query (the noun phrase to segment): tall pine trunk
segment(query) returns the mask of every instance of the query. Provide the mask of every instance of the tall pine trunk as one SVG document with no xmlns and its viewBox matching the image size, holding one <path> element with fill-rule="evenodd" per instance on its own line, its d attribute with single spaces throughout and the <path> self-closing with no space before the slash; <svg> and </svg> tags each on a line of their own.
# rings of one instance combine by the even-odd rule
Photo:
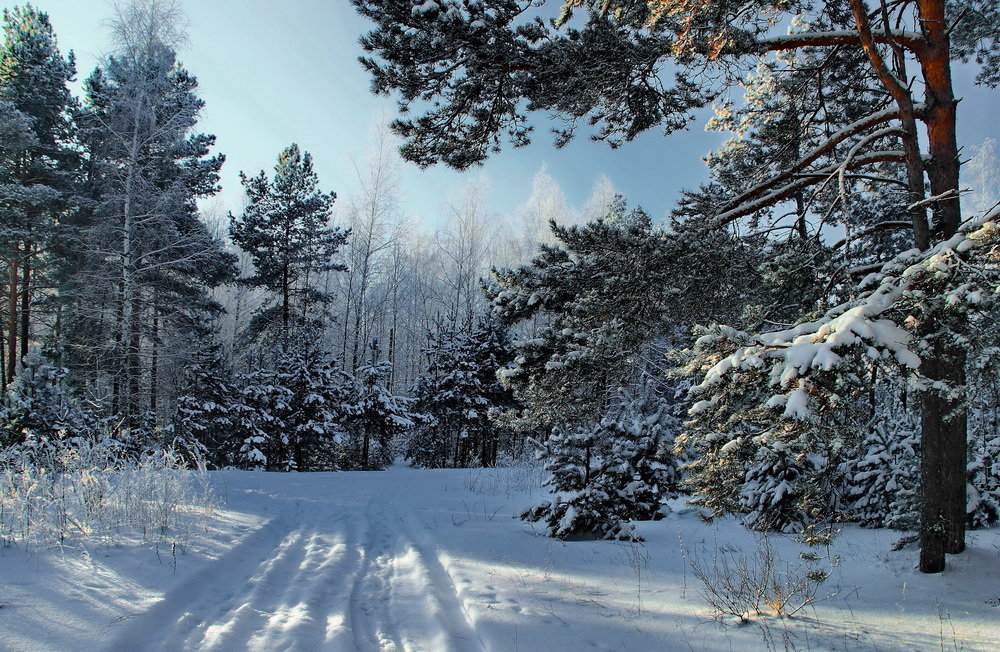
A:
<svg viewBox="0 0 1000 652">
<path fill-rule="evenodd" d="M 8 359 L 7 374 L 7 381 L 11 382 L 14 377 L 18 363 L 17 357 L 18 347 L 18 278 L 19 264 L 16 249 L 10 260 L 8 271 L 8 331 L 9 335 L 7 355 Z"/>
<path fill-rule="evenodd" d="M 941 572 L 945 565 L 945 553 L 960 553 L 965 547 L 967 448 L 967 417 L 964 399 L 966 354 L 948 327 L 961 327 L 932 320 L 927 329 L 932 350 L 922 361 L 921 371 L 931 382 L 944 384 L 944 389 L 932 388 L 923 395 L 921 435 L 923 487 L 920 536 L 921 544 L 920 570 L 927 573 Z M 919 4 L 920 20 L 926 44 L 919 57 L 925 83 L 925 117 L 930 155 L 925 163 L 933 197 L 940 198 L 934 203 L 931 232 L 934 242 L 947 239 L 956 233 L 961 223 L 961 212 L 958 196 L 960 166 L 956 133 L 956 101 L 952 90 L 950 46 L 943 0 L 922 0 Z"/>
<path fill-rule="evenodd" d="M 31 258 L 33 253 L 31 244 L 25 244 L 25 255 L 22 267 L 21 298 L 20 315 L 20 355 L 21 359 L 27 358 L 30 340 L 30 308 L 31 300 L 30 293 L 32 268 L 31 267 Z"/>
</svg>

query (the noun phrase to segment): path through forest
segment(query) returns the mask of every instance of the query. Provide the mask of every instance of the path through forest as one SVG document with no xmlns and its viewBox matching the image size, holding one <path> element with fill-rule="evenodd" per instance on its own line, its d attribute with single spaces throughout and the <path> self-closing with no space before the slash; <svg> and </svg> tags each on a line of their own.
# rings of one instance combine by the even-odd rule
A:
<svg viewBox="0 0 1000 652">
<path fill-rule="evenodd" d="M 454 580 L 438 558 L 439 548 L 425 524 L 415 517 L 421 493 L 379 474 L 355 474 L 355 482 L 326 487 L 313 475 L 285 476 L 293 481 L 282 483 L 285 493 L 270 493 L 263 502 L 257 487 L 235 488 L 232 493 L 252 498 L 245 503 L 276 513 L 271 520 L 201 572 L 170 591 L 148 611 L 130 621 L 111 649 L 123 650 L 314 650 L 484 650 L 483 644 L 468 617 Z"/>
<path fill-rule="evenodd" d="M 646 542 L 555 541 L 515 515 L 545 497 L 538 469 L 422 470 L 395 467 L 383 473 L 309 473 L 209 472 L 208 479 L 220 501 L 214 514 L 191 513 L 189 530 L 157 533 L 157 539 L 128 545 L 92 542 L 48 550 L 0 546 L 0 650 L 174 650 L 433 651 L 733 650 L 808 649 L 839 650 L 993 650 L 1000 635 L 1000 528 L 973 533 L 969 552 L 951 559 L 948 572 L 930 577 L 915 571 L 915 550 L 891 551 L 900 533 L 847 526 L 824 556 L 839 561 L 821 588 L 818 602 L 791 619 L 755 615 L 747 626 L 729 618 L 713 619 L 694 568 L 717 574 L 760 552 L 760 538 L 731 518 L 705 522 L 681 500 L 672 501 L 674 512 L 661 522 L 638 524 Z M 802 574 L 801 547 L 791 536 L 770 536 L 782 576 Z"/>
</svg>

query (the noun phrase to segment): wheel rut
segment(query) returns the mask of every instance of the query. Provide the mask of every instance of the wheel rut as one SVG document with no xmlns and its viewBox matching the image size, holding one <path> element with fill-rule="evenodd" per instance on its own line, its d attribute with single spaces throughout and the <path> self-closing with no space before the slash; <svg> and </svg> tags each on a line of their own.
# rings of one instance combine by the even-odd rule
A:
<svg viewBox="0 0 1000 652">
<path fill-rule="evenodd" d="M 404 506 L 396 503 L 393 496 L 380 492 L 358 497 L 362 510 L 350 501 L 310 506 L 310 510 L 285 510 L 196 575 L 181 583 L 146 611 L 126 621 L 109 649 L 114 650 L 356 650 L 360 652 L 425 650 L 476 651 L 485 650 L 430 532 Z"/>
</svg>

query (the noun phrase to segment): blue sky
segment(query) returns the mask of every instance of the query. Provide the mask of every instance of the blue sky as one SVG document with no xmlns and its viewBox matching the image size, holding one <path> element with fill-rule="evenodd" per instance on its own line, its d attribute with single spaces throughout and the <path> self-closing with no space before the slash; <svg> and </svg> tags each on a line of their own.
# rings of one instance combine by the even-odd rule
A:
<svg viewBox="0 0 1000 652">
<path fill-rule="evenodd" d="M 220 200 L 227 209 L 238 211 L 242 202 L 237 173 L 271 168 L 279 151 L 293 141 L 313 154 L 323 186 L 346 198 L 357 184 L 353 163 L 363 164 L 378 123 L 394 114 L 394 100 L 370 94 L 369 79 L 355 59 L 362 53 L 356 39 L 371 27 L 342 0 L 183 0 L 189 42 L 179 56 L 188 69 L 198 77 L 206 106 L 200 130 L 217 135 L 217 150 L 227 155 Z M 489 185 L 488 203 L 494 213 L 509 214 L 530 196 L 532 176 L 543 167 L 561 185 L 571 205 L 583 205 L 597 176 L 605 173 L 633 204 L 643 205 L 657 218 L 670 210 L 682 188 L 692 187 L 705 180 L 706 168 L 700 157 L 722 142 L 722 135 L 703 132 L 704 118 L 693 122 L 689 131 L 665 137 L 653 131 L 616 151 L 581 137 L 562 150 L 553 149 L 544 124 L 537 124 L 535 142 L 525 149 L 504 151 L 479 168 L 460 173 L 439 166 L 424 171 L 409 163 L 403 167 L 402 188 L 406 210 L 416 221 L 432 225 L 439 221 L 445 203 L 469 183 Z M 109 32 L 104 23 L 112 11 L 109 0 L 35 0 L 34 5 L 49 13 L 64 52 L 76 51 L 80 79 L 86 77 L 107 48 Z M 995 92 L 970 86 L 970 71 L 958 71 L 962 144 L 977 144 L 988 136 L 1000 137 L 1000 113 Z M 18 3 L 0 2 L 1 7 Z"/>
</svg>

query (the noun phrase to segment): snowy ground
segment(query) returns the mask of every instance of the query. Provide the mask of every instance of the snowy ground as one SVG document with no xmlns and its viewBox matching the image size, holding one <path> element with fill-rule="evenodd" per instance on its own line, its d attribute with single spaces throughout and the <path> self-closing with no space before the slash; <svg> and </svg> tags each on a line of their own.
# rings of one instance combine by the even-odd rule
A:
<svg viewBox="0 0 1000 652">
<path fill-rule="evenodd" d="M 914 572 L 915 551 L 890 552 L 898 533 L 849 528 L 828 551 L 844 560 L 818 592 L 824 599 L 791 618 L 755 617 L 747 624 L 711 618 L 691 565 L 708 568 L 753 552 L 756 538 L 728 519 L 706 524 L 683 507 L 662 522 L 640 525 L 645 544 L 593 541 L 561 542 L 545 538 L 511 515 L 540 497 L 531 473 L 522 470 L 424 471 L 396 468 L 384 473 L 276 474 L 233 472 L 212 474 L 224 506 L 202 526 L 164 535 L 159 545 L 111 546 L 72 544 L 53 550 L 7 548 L 0 552 L 0 646 L 15 650 L 183 650 L 603 650 L 908 649 L 989 650 L 1000 646 L 1000 528 L 971 534 L 971 551 L 950 560 L 949 571 L 934 577 Z M 794 564 L 801 545 L 777 536 L 774 549 Z"/>
</svg>

